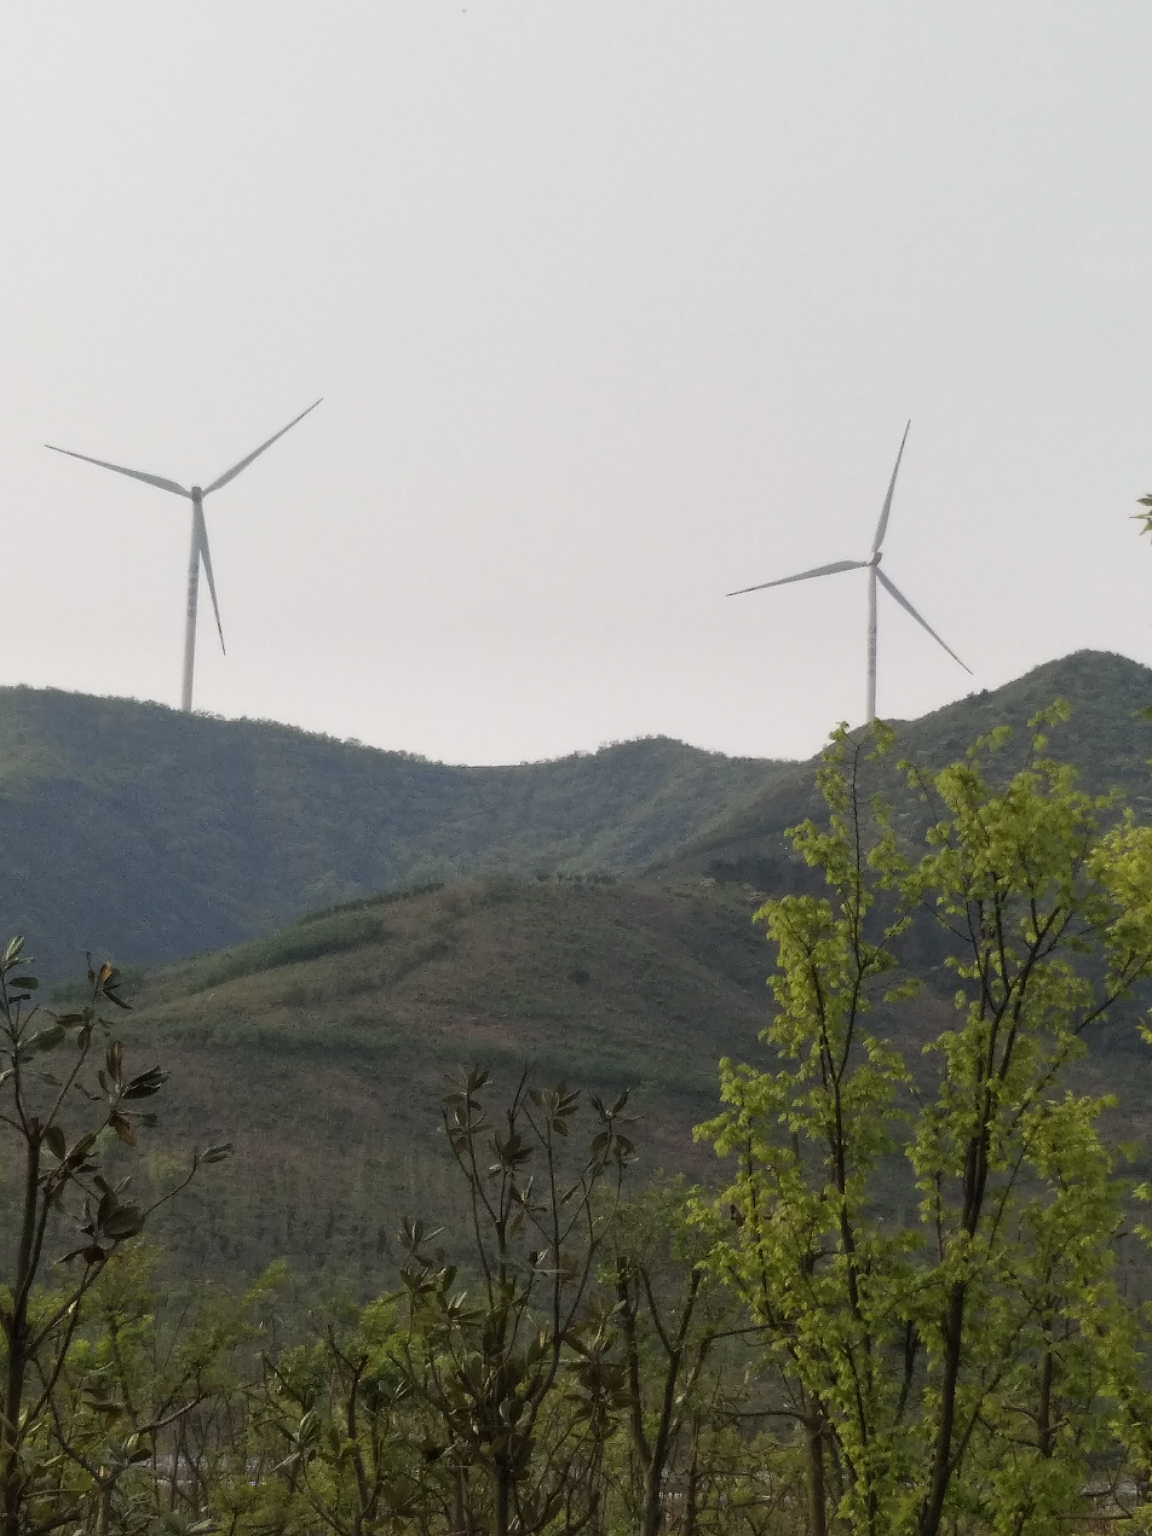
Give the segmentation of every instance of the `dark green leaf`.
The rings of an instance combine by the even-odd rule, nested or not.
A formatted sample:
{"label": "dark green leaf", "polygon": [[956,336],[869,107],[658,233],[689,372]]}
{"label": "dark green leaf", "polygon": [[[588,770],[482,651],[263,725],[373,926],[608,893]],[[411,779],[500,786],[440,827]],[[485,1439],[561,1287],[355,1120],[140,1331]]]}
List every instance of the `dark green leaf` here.
{"label": "dark green leaf", "polygon": [[101,1232],[105,1237],[120,1241],[135,1235],[144,1227],[145,1215],[139,1207],[133,1204],[125,1204],[117,1208],[101,1225]]}
{"label": "dark green leaf", "polygon": [[129,1100],[150,1096],[160,1090],[169,1075],[158,1067],[154,1067],[132,1079],[123,1090],[122,1097]]}
{"label": "dark green leaf", "polygon": [[52,1049],[63,1040],[65,1033],[63,1026],[58,1022],[47,1026],[33,1034],[25,1043],[29,1051],[47,1051]]}

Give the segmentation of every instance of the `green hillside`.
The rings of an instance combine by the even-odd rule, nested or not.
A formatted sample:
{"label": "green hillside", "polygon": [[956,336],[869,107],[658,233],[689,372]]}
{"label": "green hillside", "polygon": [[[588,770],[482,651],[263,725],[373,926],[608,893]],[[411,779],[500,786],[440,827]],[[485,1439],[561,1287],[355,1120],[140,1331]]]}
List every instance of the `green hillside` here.
{"label": "green hillside", "polygon": [[[179,963],[142,979],[128,1038],[173,1071],[158,1149],[232,1139],[238,1158],[213,1176],[213,1200],[193,1195],[169,1219],[168,1236],[186,1260],[252,1269],[281,1251],[306,1270],[319,1264],[348,1276],[369,1273],[388,1253],[401,1211],[441,1210],[446,1200],[436,1106],[453,1069],[480,1061],[508,1083],[530,1062],[542,1076],[606,1090],[634,1088],[643,1164],[707,1172],[710,1160],[690,1142],[690,1128],[714,1108],[717,1059],[726,1054],[755,1059],[766,1003],[767,946],[748,920],[762,893],[794,882],[798,872],[784,857],[783,828],[812,807],[810,768],[747,800],[674,865],[641,878],[521,877],[507,871],[329,908],[263,938]],[[1053,752],[1080,762],[1089,783],[1127,785],[1133,802],[1147,810],[1152,727],[1136,715],[1152,692],[1152,673],[1118,658],[1081,655],[1039,670],[996,695],[978,696],[900,730],[901,749],[930,763],[957,755],[977,732],[1005,720],[1020,722],[1059,693],[1072,699],[1076,713],[1054,738]],[[1128,1020],[1099,1030],[1087,1073],[1102,1087],[1122,1086],[1124,1135],[1144,1140],[1152,1125],[1151,1065]],[[907,1019],[892,1017],[896,1032],[944,1028],[950,1004],[930,994]],[[640,744],[669,757],[686,751],[668,743]],[[562,766],[573,777],[598,760],[577,759]]]}
{"label": "green hillside", "polygon": [[167,1218],[166,1237],[190,1263],[253,1269],[282,1252],[307,1271],[318,1264],[349,1277],[365,1274],[388,1253],[403,1211],[435,1210],[445,1203],[437,1105],[456,1066],[482,1062],[507,1084],[529,1063],[546,1082],[562,1079],[604,1091],[633,1088],[643,1165],[701,1169],[710,1161],[690,1143],[691,1126],[713,1110],[718,1056],[752,1049],[763,1018],[767,948],[749,921],[753,897],[735,887],[522,878],[498,874],[338,911],[292,926],[274,937],[164,969],[133,989],[137,1011],[126,1017],[126,1039],[141,1061],[159,1059],[173,1074],[163,1097],[162,1125],[149,1142],[166,1156],[191,1145],[231,1139],[237,1158],[210,1173],[211,1201],[192,1194]]}
{"label": "green hillside", "polygon": [[[1026,721],[1061,697],[1071,705],[1071,719],[1052,736],[1052,754],[1076,765],[1086,787],[1098,792],[1117,787],[1142,817],[1152,817],[1152,722],[1141,715],[1152,703],[1152,670],[1115,654],[1082,651],[1042,666],[1000,689],[977,693],[913,722],[893,721],[898,740],[893,758],[876,774],[876,782],[895,803],[899,818],[907,822],[923,814],[917,797],[907,790],[894,770],[896,758],[907,757],[930,769],[960,756],[977,737],[1000,725],[1011,725],[1021,746],[1027,741]],[[767,890],[791,883],[797,876],[783,832],[816,809],[813,764],[796,764],[736,802],[677,851],[659,860],[666,869],[745,881]],[[1004,755],[1006,764],[1016,761],[1010,746]]]}
{"label": "green hillside", "polygon": [[0,691],[0,834],[5,854],[0,880],[0,928],[23,933],[49,973],[61,974],[89,947],[128,963],[154,962],[223,946],[271,930],[312,907],[393,887],[492,867],[527,873],[637,870],[706,826],[732,801],[764,785],[788,765],[708,753],[665,739],[640,740],[550,762],[499,768],[454,767],[259,722],[188,716],[158,705],[15,687]]}
{"label": "green hillside", "polygon": [[[273,930],[314,907],[417,883],[495,869],[518,873],[636,873],[654,866],[738,879],[766,889],[792,878],[781,834],[811,804],[811,766],[724,757],[660,737],[620,744],[550,762],[491,768],[456,767],[309,734],[271,723],[188,716],[159,705],[18,688],[0,690],[0,827],[5,855],[0,881],[0,928],[25,933],[48,974],[63,974],[88,947],[129,964],[152,963],[217,948]],[[1146,758],[1152,757],[1152,726],[1134,714],[1152,695],[1152,672],[1122,658],[1086,652],[1046,665],[1000,691],[976,695],[900,729],[904,747],[929,762],[941,760],[993,723],[1016,722],[1062,693],[1075,707],[1061,746],[1094,783],[1118,783],[1147,806]]]}

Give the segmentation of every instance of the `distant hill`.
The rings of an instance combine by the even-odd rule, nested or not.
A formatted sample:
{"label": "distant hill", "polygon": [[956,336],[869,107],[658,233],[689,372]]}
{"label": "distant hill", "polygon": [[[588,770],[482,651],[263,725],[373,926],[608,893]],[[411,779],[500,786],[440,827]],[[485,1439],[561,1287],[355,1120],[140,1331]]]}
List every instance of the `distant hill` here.
{"label": "distant hill", "polygon": [[492,768],[455,767],[310,734],[271,723],[190,716],[153,704],[14,687],[0,693],[0,933],[22,932],[50,975],[73,969],[87,947],[127,963],[150,963],[228,945],[284,924],[312,907],[390,888],[496,867],[516,872],[633,872],[686,841],[735,801],[760,789],[790,765],[704,752],[664,738],[640,740],[544,763]]}
{"label": "distant hill", "polygon": [[[1152,670],[1115,654],[1082,651],[1044,665],[1000,689],[982,691],[917,720],[893,722],[897,735],[896,751],[875,777],[905,820],[919,813],[914,796],[901,785],[894,771],[895,760],[905,756],[931,769],[961,756],[977,737],[1004,723],[1014,728],[1015,742],[1004,754],[1005,765],[1016,764],[1029,739],[1027,720],[1062,697],[1072,706],[1071,719],[1049,735],[1051,754],[1078,767],[1084,786],[1096,792],[1117,788],[1144,819],[1152,818],[1152,725],[1141,713],[1152,705]],[[676,850],[655,860],[670,872],[705,874],[717,879],[744,881],[764,890],[775,890],[794,881],[796,872],[784,831],[817,809],[813,762],[789,767],[739,801]]]}
{"label": "distant hill", "polygon": [[[48,975],[64,975],[88,947],[128,964],[148,964],[219,948],[275,929],[313,908],[390,889],[497,868],[520,874],[630,874],[657,869],[775,889],[797,877],[782,832],[812,807],[812,765],[725,757],[660,737],[619,744],[549,762],[503,767],[455,767],[256,721],[225,721],[138,702],[19,688],[0,690],[0,933],[23,932]],[[1121,785],[1138,808],[1152,812],[1147,760],[1152,757],[1152,725],[1137,712],[1152,699],[1152,671],[1119,657],[1083,652],[1046,665],[1002,689],[971,696],[919,721],[899,724],[901,750],[932,764],[960,752],[976,734],[1004,721],[1017,725],[1060,694],[1074,707],[1053,748],[1079,765],[1090,785]]]}

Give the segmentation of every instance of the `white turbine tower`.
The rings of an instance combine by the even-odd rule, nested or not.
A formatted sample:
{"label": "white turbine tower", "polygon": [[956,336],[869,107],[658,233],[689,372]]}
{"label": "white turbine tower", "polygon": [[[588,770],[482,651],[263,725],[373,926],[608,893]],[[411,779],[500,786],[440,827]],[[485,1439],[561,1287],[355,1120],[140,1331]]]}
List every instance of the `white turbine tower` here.
{"label": "white turbine tower", "polygon": [[868,668],[867,691],[867,720],[870,724],[876,717],[877,641],[877,587],[878,583],[917,621],[958,664],[971,674],[971,670],[927,623],[880,568],[883,541],[886,533],[897,476],[911,422],[906,427],[877,527],[870,557],[867,561],[840,561],[727,594],[731,596],[850,570],[863,568],[869,571]]}
{"label": "white turbine tower", "polygon": [[48,444],[50,449],[105,468],[190,499],[192,504],[191,545],[188,571],[187,606],[181,708],[191,713],[200,566],[202,561],[211,597],[222,648],[224,643],[203,508],[203,499],[230,482],[268,448],[321,403],[318,399],[297,417],[205,488],[195,485],[188,489],[168,479],[117,465]]}

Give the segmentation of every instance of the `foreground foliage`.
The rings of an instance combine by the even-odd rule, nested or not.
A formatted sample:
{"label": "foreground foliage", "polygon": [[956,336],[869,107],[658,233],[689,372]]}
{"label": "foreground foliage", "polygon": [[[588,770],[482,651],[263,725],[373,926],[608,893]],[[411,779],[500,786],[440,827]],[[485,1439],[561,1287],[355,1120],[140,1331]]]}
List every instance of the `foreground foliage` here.
{"label": "foreground foliage", "polygon": [[[713,1258],[762,1324],[782,1395],[805,1429],[808,1529],[930,1536],[949,1528],[1035,1534],[1063,1529],[1098,1470],[1126,1446],[1145,1475],[1141,1316],[1121,1299],[1113,1247],[1123,1225],[1122,1190],[1098,1125],[1105,1101],[1071,1092],[1066,1077],[1091,1028],[1152,969],[1152,830],[1109,817],[1111,799],[1085,795],[1036,734],[1029,761],[996,789],[989,780],[1004,734],[981,740],[962,762],[917,781],[933,811],[925,850],[915,858],[899,846],[883,804],[860,794],[865,745],[838,735],[820,777],[830,821],[797,828],[796,846],[824,878],[827,895],[785,897],[760,912],[777,953],[776,1014],[764,1035],[779,1060],[772,1071],[723,1064],[722,1095],[730,1108],[703,1131],[740,1163],[726,1200],[736,1221]],[[898,957],[925,924],[956,984],[954,1022],[926,1040],[923,1061],[911,1064],[868,1024],[877,1009],[912,1011],[918,987]]]}

